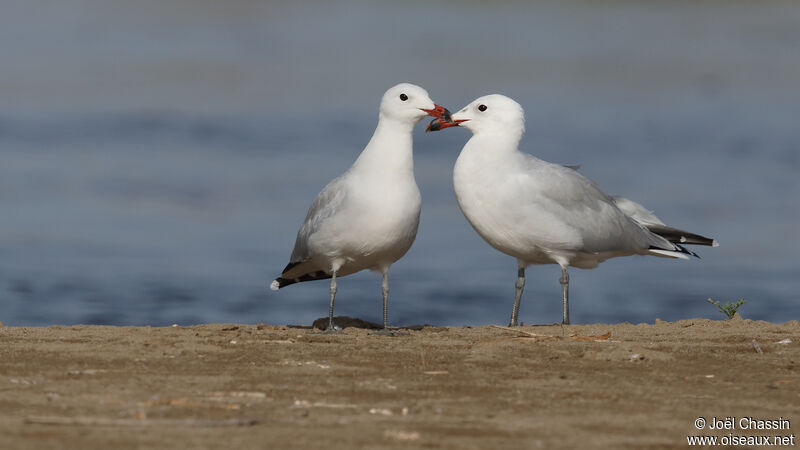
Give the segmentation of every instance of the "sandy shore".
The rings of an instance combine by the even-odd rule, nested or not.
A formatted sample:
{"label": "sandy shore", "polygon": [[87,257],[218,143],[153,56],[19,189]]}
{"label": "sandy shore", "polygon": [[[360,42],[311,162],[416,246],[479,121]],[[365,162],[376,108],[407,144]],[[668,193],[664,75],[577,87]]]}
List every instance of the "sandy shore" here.
{"label": "sandy shore", "polygon": [[[687,448],[687,434],[793,436],[800,413],[800,323],[775,324],[738,319],[729,321],[689,320],[674,323],[556,326],[527,326],[515,331],[487,326],[467,328],[427,327],[405,330],[407,335],[391,337],[372,335],[370,330],[347,327],[341,335],[315,334],[308,328],[243,325],[210,325],[165,328],[85,326],[37,328],[0,327],[0,433],[3,449],[32,448],[118,449],[139,448],[451,448],[472,449],[509,448]],[[710,422],[712,418],[789,419],[790,430],[696,430],[694,421],[701,416]]]}

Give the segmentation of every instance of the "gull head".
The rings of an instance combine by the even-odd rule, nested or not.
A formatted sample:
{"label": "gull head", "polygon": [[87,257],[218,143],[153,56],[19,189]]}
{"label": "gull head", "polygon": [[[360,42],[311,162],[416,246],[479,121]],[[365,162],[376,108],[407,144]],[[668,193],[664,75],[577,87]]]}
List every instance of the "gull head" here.
{"label": "gull head", "polygon": [[508,97],[496,93],[478,98],[459,111],[451,115],[450,120],[443,116],[435,119],[428,125],[428,131],[435,131],[456,126],[467,128],[475,135],[482,134],[517,134],[521,136],[524,131],[524,111],[520,104]]}
{"label": "gull head", "polygon": [[436,118],[440,118],[449,113],[445,108],[434,103],[430,98],[426,90],[413,84],[407,83],[401,83],[387,90],[382,99],[380,107],[380,116],[408,123],[415,124],[425,117],[430,116]]}

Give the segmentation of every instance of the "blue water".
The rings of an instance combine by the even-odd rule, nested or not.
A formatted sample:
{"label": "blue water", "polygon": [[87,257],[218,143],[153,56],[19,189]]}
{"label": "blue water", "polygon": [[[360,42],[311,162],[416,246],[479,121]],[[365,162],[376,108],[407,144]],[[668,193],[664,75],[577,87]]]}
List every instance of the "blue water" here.
{"label": "blue water", "polygon": [[[273,293],[267,286],[286,264],[300,223],[318,190],[350,165],[371,136],[382,91],[400,81],[422,84],[436,101],[455,111],[479,95],[496,92],[515,97],[528,112],[524,150],[550,161],[576,165],[608,191],[643,203],[669,224],[719,239],[719,248],[696,248],[702,259],[688,262],[642,257],[609,260],[594,270],[571,269],[571,316],[575,323],[721,318],[706,298],[728,301],[744,298],[743,317],[778,322],[800,319],[800,175],[800,58],[800,11],[793,2],[563,2],[474,4],[423,2],[263,4],[259,2],[109,2],[66,0],[58,2],[11,2],[0,16],[0,321],[8,325],[94,324],[158,325],[218,322],[308,323],[327,314],[327,282],[302,283]],[[423,197],[422,219],[416,244],[391,270],[390,320],[392,324],[470,325],[508,322],[517,263],[483,243],[460,214],[452,190],[452,166],[469,133],[464,129],[428,134],[415,131],[415,172]],[[520,318],[528,324],[560,321],[560,272],[556,266],[530,267]],[[340,279],[336,313],[380,321],[380,276],[362,273]]]}

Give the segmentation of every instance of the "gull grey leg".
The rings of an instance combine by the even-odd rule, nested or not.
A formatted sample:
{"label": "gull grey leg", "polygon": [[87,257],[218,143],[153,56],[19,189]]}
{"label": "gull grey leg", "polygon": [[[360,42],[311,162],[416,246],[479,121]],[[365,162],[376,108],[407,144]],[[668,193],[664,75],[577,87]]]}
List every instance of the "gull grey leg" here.
{"label": "gull grey leg", "polygon": [[386,336],[405,336],[409,334],[407,333],[389,330],[388,325],[388,299],[389,291],[388,268],[381,271],[383,276],[381,285],[383,298],[383,329],[377,331],[371,334]]}
{"label": "gull grey leg", "polygon": [[521,300],[522,295],[525,283],[525,266],[520,265],[518,269],[518,277],[515,286],[516,290],[515,295],[515,299],[513,307],[512,312],[511,318],[509,326],[518,326],[518,314],[520,306]]}
{"label": "gull grey leg", "polygon": [[559,280],[562,287],[563,297],[563,317],[562,324],[570,324],[569,315],[569,305],[568,301],[569,295],[568,296],[569,288],[569,277],[566,266],[561,266],[562,274]]}
{"label": "gull grey leg", "polygon": [[334,308],[334,302],[337,289],[336,275],[336,271],[333,271],[332,274],[330,288],[330,295],[329,318],[329,322],[328,327],[326,331],[333,332],[335,331],[333,322]]}
{"label": "gull grey leg", "polygon": [[388,270],[383,272],[382,284],[383,308],[383,327],[385,331],[388,327],[388,301],[389,289],[388,274]]}

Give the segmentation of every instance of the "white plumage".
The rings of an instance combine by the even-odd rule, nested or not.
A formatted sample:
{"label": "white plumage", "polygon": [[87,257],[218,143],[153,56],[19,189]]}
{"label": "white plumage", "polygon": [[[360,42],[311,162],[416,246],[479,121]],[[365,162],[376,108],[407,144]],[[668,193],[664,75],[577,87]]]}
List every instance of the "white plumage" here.
{"label": "white plumage", "polygon": [[329,183],[320,193],[312,204],[298,233],[289,263],[278,278],[270,284],[273,290],[298,282],[331,278],[329,320],[329,331],[333,330],[333,312],[337,277],[367,269],[382,273],[383,309],[384,329],[387,325],[388,273],[390,266],[407,252],[416,237],[421,207],[421,196],[414,177],[412,145],[412,128],[426,115],[437,117],[445,110],[432,101],[425,90],[412,84],[403,83],[389,89],[382,98],[378,124],[371,139],[356,161],[346,172]]}
{"label": "white plumage", "polygon": [[444,122],[440,119],[429,128],[433,130],[459,125],[470,130],[474,134],[463,148],[456,162],[453,175],[455,192],[462,212],[479,235],[496,249],[518,259],[517,290],[511,320],[512,327],[517,324],[518,310],[524,283],[524,270],[530,264],[559,264],[562,269],[563,307],[563,323],[569,323],[567,266],[591,269],[606,259],[636,254],[685,258],[695,254],[682,247],[680,243],[716,245],[714,240],[665,226],[655,215],[638,204],[620,197],[613,198],[604,193],[595,183],[572,168],[546,162],[517,150],[524,131],[524,111],[516,101],[501,95],[489,95],[478,99],[452,116],[452,121]]}

